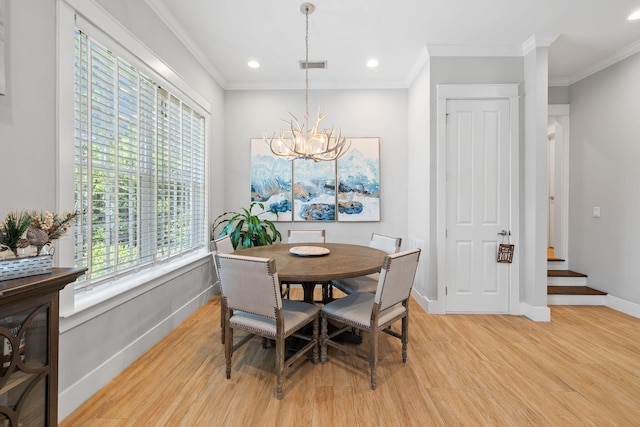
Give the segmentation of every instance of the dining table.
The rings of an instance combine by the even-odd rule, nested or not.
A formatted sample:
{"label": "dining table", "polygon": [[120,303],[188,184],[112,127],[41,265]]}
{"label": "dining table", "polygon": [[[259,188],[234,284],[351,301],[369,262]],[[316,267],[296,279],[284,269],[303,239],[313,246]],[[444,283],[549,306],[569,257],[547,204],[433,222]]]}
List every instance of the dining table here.
{"label": "dining table", "polygon": [[280,282],[298,283],[302,286],[305,302],[314,303],[314,290],[316,285],[320,283],[326,283],[333,280],[357,277],[379,272],[383,264],[386,252],[367,246],[343,243],[282,243],[263,246],[257,246],[236,250],[233,254],[274,259]]}

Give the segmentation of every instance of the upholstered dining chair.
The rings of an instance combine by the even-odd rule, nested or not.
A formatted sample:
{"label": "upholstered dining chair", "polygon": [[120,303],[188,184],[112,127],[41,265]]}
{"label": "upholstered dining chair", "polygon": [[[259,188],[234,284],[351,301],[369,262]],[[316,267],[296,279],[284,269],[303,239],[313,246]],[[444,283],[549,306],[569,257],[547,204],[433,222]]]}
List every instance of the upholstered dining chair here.
{"label": "upholstered dining chair", "polygon": [[[325,363],[327,359],[327,350],[328,346],[368,359],[371,372],[371,389],[376,390],[376,373],[378,361],[378,349],[379,333],[383,332],[400,339],[402,343],[402,361],[406,364],[408,337],[409,307],[410,294],[417,268],[420,253],[420,249],[412,249],[386,256],[383,265],[375,294],[367,293],[355,293],[333,301],[323,306],[321,310],[321,362]],[[361,330],[369,333],[369,348],[366,352],[357,347],[345,345],[331,339],[348,330],[354,328]],[[401,333],[396,332],[390,328],[391,324],[399,320],[402,322]],[[334,325],[345,325],[329,334],[328,332],[328,320]]]}
{"label": "upholstered dining chair", "polygon": [[290,229],[288,232],[288,243],[325,243],[325,229],[317,230],[294,230]]}
{"label": "upholstered dining chair", "polygon": [[[325,229],[315,230],[294,230],[290,229],[288,232],[288,243],[325,243]],[[332,299],[332,290],[329,282],[322,282],[322,303],[327,302]],[[289,298],[291,282],[281,282],[286,288],[282,293]]]}
{"label": "upholstered dining chair", "polygon": [[[275,341],[276,375],[276,398],[282,399],[284,370],[311,350],[314,364],[318,362],[318,348],[319,308],[315,305],[301,301],[283,300],[280,294],[280,287],[274,259],[260,258],[229,254],[217,254],[216,258],[223,291],[223,296],[226,301],[225,322],[225,341],[226,377],[230,378],[233,352],[256,335]],[[299,349],[285,361],[285,339],[290,336],[294,336],[308,342]],[[234,344],[234,330],[243,330],[249,334]],[[311,324],[311,335],[304,333],[302,328]]]}
{"label": "upholstered dining chair", "polygon": [[[348,295],[358,292],[362,292],[375,293],[378,285],[379,273],[374,273],[370,275],[331,281],[331,285]],[[400,250],[402,239],[398,237],[391,237],[375,233],[372,234],[369,246],[389,253],[396,253]]]}
{"label": "upholstered dining chair", "polygon": [[[215,259],[215,254],[226,254],[234,252],[234,248],[230,236],[227,235],[217,239],[210,242],[210,250],[214,259],[214,265],[217,278],[217,283],[220,284],[220,276]],[[221,294],[221,309],[220,307],[221,314],[220,320],[221,336],[221,341],[223,345],[225,341],[224,318],[225,307],[224,304],[224,299],[222,295],[222,289],[220,286]]]}

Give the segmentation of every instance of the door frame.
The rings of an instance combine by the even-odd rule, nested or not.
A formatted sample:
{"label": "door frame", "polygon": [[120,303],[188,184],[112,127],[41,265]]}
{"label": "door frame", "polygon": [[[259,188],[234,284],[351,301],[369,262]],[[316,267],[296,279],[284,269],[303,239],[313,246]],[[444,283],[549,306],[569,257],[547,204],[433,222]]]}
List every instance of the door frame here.
{"label": "door frame", "polygon": [[554,262],[554,269],[568,269],[569,261],[569,254],[568,250],[569,240],[569,176],[570,142],[570,108],[569,104],[550,104],[548,107],[548,116],[554,118],[561,124],[563,131],[561,141],[556,136],[556,179],[560,180],[559,188],[560,196],[560,217],[555,219],[556,232],[559,232],[560,238],[561,252],[555,254],[565,260],[564,262]]}
{"label": "door frame", "polygon": [[515,244],[516,251],[512,263],[509,267],[509,314],[520,314],[519,277],[519,254],[522,250],[519,240],[520,224],[519,217],[520,195],[520,181],[519,154],[520,148],[519,127],[520,117],[518,84],[442,84],[436,86],[437,94],[436,119],[437,127],[437,146],[436,201],[437,199],[436,220],[437,272],[437,295],[439,304],[436,310],[441,313],[446,313],[446,228],[447,221],[446,200],[446,166],[447,162],[446,153],[446,113],[448,100],[476,100],[505,99],[509,100],[509,133],[511,142],[510,195],[509,219],[511,228],[511,243]]}

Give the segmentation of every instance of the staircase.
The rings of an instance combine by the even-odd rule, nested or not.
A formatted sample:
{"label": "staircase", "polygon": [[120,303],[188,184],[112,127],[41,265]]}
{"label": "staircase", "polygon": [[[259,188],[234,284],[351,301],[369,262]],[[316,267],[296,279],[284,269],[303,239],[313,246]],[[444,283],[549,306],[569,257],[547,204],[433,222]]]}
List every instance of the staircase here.
{"label": "staircase", "polygon": [[548,305],[605,305],[605,301],[606,293],[587,286],[587,275],[563,268],[565,264],[565,260],[548,255],[548,272],[547,301]]}

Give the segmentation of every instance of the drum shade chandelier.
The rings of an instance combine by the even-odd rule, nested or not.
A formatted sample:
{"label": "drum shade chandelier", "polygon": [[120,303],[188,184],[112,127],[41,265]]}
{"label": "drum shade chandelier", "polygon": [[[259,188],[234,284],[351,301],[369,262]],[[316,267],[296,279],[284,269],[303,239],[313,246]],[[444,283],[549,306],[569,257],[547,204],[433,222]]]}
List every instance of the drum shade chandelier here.
{"label": "drum shade chandelier", "polygon": [[304,124],[300,124],[297,118],[290,112],[291,120],[282,120],[288,125],[280,129],[278,138],[275,133],[269,138],[265,131],[264,138],[265,142],[268,143],[273,154],[290,160],[297,159],[310,159],[316,161],[332,161],[343,155],[348,149],[350,145],[339,129],[337,131],[333,128],[320,130],[321,121],[329,114],[318,111],[317,120],[313,128],[309,128],[309,104],[308,100],[309,84],[309,15],[314,12],[315,6],[310,3],[303,3],[300,7],[301,12],[305,14],[306,20],[305,43],[306,56],[303,66],[305,70],[305,99],[306,111]]}

